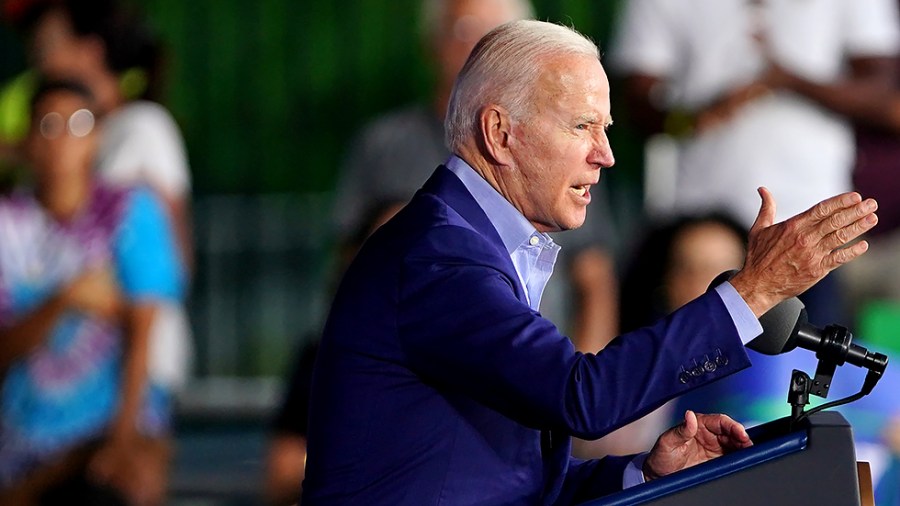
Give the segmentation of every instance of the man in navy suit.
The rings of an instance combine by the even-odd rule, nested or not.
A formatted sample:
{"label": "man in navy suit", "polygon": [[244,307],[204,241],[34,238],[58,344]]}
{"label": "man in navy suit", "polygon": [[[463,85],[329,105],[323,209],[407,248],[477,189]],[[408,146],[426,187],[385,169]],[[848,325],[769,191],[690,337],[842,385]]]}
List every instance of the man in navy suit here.
{"label": "man in navy suit", "polygon": [[546,233],[580,227],[601,171],[615,162],[605,132],[610,123],[609,85],[594,44],[569,28],[536,21],[520,21],[498,27],[479,42],[456,81],[446,121],[447,139],[454,156],[431,177],[406,208],[371,236],[344,277],[327,322],[314,376],[309,431],[309,453],[303,504],[425,505],[568,504],[607,494],[752,444],[742,426],[723,415],[697,415],[688,411],[682,424],[664,433],[649,454],[581,462],[570,457],[570,437],[596,438],[634,420],[686,391],[750,366],[743,344],[762,332],[757,318],[777,303],[808,288],[833,268],[865,252],[865,242],[838,249],[873,226],[875,203],[850,193],[834,197],[787,221],[773,225],[775,210],[771,194],[761,188],[761,211],[752,231],[745,267],[731,279],[651,327],[621,336],[596,355],[576,353],[570,341],[536,311],[559,249]]}

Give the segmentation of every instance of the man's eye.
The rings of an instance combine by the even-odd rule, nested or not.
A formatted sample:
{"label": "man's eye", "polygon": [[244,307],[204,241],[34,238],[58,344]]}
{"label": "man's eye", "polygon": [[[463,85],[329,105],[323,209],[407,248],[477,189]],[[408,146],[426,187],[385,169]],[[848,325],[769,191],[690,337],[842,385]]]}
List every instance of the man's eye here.
{"label": "man's eye", "polygon": [[589,125],[584,123],[576,125],[576,129],[581,130],[587,130],[589,127]]}

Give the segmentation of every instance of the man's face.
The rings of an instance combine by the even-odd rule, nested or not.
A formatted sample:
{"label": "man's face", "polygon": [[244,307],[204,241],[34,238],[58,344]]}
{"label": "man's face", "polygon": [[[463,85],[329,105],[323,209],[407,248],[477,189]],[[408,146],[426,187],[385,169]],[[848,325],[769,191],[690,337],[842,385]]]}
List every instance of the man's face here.
{"label": "man's face", "polygon": [[591,202],[590,187],[599,182],[601,168],[614,165],[614,158],[605,130],[611,123],[608,79],[599,61],[591,56],[570,56],[553,58],[546,66],[535,86],[525,117],[517,121],[513,119],[509,147],[515,165],[501,169],[501,185],[505,187],[504,195],[539,231],[548,232],[577,228],[584,223],[587,205]]}

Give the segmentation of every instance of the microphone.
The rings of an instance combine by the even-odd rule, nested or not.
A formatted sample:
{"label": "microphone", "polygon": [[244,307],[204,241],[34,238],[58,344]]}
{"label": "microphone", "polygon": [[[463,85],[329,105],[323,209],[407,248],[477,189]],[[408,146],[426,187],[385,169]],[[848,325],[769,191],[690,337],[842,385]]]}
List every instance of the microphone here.
{"label": "microphone", "polygon": [[[747,348],[769,355],[776,355],[788,352],[798,347],[816,352],[817,358],[839,365],[846,362],[872,371],[880,375],[886,369],[888,357],[880,353],[869,352],[866,348],[852,343],[852,334],[844,327],[837,325],[830,325],[821,329],[809,323],[804,304],[795,296],[783,301],[764,314],[759,320],[763,329],[763,333],[746,344]],[[737,271],[733,270],[724,272],[715,278],[710,286],[711,289],[721,283],[730,279]]]}
{"label": "microphone", "polygon": [[[889,359],[885,354],[869,351],[863,347],[852,343],[852,335],[847,328],[837,325],[829,325],[822,329],[810,324],[804,304],[796,297],[790,297],[772,308],[759,318],[763,333],[746,344],[747,348],[769,355],[776,355],[789,352],[798,347],[814,351],[818,360],[814,381],[805,373],[795,369],[792,374],[787,403],[792,405],[791,425],[818,411],[852,402],[870,393],[883,375]],[[848,363],[868,370],[862,388],[858,393],[842,399],[821,405],[808,411],[803,411],[803,407],[808,404],[809,393],[826,399],[836,367]],[[730,279],[738,271],[725,271],[713,280],[710,289]]]}
{"label": "microphone", "polygon": [[762,316],[760,322],[763,328],[763,333],[748,343],[746,347],[767,355],[775,355],[788,352],[798,347],[816,352],[817,358],[827,360],[839,366],[847,363],[883,374],[889,358],[881,353],[871,352],[861,346],[852,343],[852,334],[844,327],[837,325],[829,325],[822,329],[809,323],[804,304],[795,296],[780,303]]}

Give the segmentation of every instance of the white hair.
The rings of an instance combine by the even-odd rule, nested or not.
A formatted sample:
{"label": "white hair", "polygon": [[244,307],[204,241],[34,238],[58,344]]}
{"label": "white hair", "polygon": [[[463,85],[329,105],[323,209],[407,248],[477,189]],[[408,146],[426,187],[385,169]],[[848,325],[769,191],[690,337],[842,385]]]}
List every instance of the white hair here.
{"label": "white hair", "polygon": [[551,23],[532,20],[520,20],[501,25],[484,36],[477,44],[457,77],[450,99],[445,124],[446,142],[451,151],[457,153],[466,140],[478,134],[480,109],[487,104],[497,104],[507,109],[514,120],[519,120],[525,117],[539,76],[546,66],[549,57],[567,55],[580,55],[599,59],[599,49],[591,40],[571,28]]}
{"label": "white hair", "polygon": [[[442,34],[446,28],[443,23],[451,0],[423,0],[421,5],[420,18],[420,28],[423,39],[434,39]],[[530,19],[534,17],[534,10],[529,0],[502,0],[506,5],[509,16],[507,21],[511,21],[521,19]]]}

